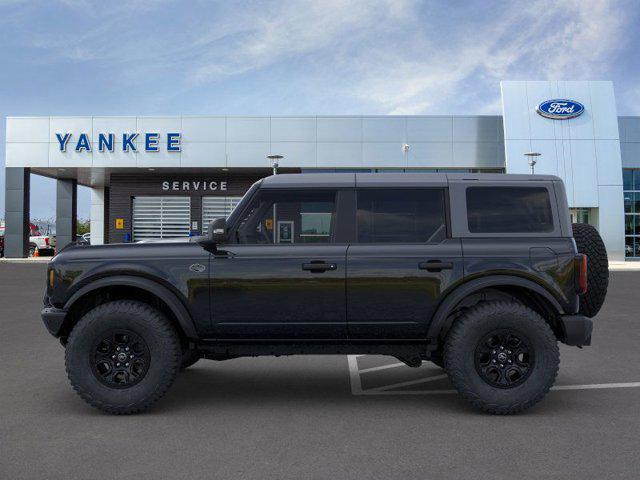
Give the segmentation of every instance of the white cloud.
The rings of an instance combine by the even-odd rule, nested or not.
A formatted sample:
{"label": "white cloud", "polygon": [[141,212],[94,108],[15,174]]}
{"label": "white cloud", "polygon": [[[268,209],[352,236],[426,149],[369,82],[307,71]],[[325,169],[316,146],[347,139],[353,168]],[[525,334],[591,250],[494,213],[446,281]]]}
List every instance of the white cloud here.
{"label": "white cloud", "polygon": [[[460,7],[452,3],[448,10],[439,3],[420,3],[408,0],[297,0],[290,2],[249,2],[241,8],[236,1],[193,6],[193,12],[180,4],[140,0],[100,10],[86,0],[63,0],[66,7],[91,20],[87,28],[28,36],[32,43],[46,52],[45,61],[99,62],[129,82],[161,74],[172,78],[175,90],[197,88],[234,78],[244,78],[282,65],[290,74],[285,82],[303,81],[313,89],[309,94],[337,103],[348,100],[373,112],[402,114],[467,112],[498,113],[500,79],[542,79],[609,78],[614,57],[624,47],[628,21],[625,10],[615,2],[595,0],[536,0]],[[175,8],[176,25],[163,23],[154,29],[154,15]]]}
{"label": "white cloud", "polygon": [[[391,113],[451,112],[451,102],[465,102],[462,109],[467,112],[482,113],[498,113],[499,80],[514,78],[549,79],[606,78],[612,65],[611,57],[624,46],[625,11],[610,2],[594,1],[576,1],[559,2],[539,0],[525,4],[507,4],[506,9],[489,16],[488,22],[480,21],[473,23],[473,31],[463,28],[453,32],[446,42],[434,42],[428,33],[429,25],[414,38],[416,48],[404,55],[392,46],[387,54],[384,68],[376,67],[374,62],[368,62],[362,73],[363,80],[353,93],[376,101]],[[483,100],[473,102],[476,108],[469,108],[468,99],[474,95],[468,89],[476,89]]]}
{"label": "white cloud", "polygon": [[[354,43],[365,42],[379,30],[389,28],[389,22],[402,21],[409,17],[410,5],[403,0],[306,0],[287,3],[276,3],[269,7],[256,8],[251,16],[241,15],[226,22],[222,30],[228,33],[221,43],[219,36],[210,41],[199,42],[200,46],[206,47],[201,63],[194,68],[189,78],[196,83],[218,80],[220,76],[242,73],[265,67],[284,60],[322,53],[330,53],[333,60],[345,54],[346,46],[354,47]],[[238,36],[231,50],[223,41]],[[215,32],[221,26],[215,25]]]}

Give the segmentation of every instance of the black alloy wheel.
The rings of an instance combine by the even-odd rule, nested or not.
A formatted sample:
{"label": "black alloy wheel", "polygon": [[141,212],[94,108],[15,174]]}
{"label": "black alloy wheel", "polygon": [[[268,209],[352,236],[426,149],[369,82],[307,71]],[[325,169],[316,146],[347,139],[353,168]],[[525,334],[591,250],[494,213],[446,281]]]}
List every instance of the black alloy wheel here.
{"label": "black alloy wheel", "polygon": [[475,351],[475,364],[476,370],[482,379],[491,386],[502,388],[512,388],[521,384],[527,379],[533,368],[534,360],[534,352],[525,336],[518,332],[507,330],[496,330],[485,336],[478,344]]}
{"label": "black alloy wheel", "polygon": [[151,357],[148,346],[140,336],[129,330],[111,330],[96,341],[92,353],[91,363],[93,373],[100,382],[111,388],[128,388],[136,384],[143,379],[149,368]]}

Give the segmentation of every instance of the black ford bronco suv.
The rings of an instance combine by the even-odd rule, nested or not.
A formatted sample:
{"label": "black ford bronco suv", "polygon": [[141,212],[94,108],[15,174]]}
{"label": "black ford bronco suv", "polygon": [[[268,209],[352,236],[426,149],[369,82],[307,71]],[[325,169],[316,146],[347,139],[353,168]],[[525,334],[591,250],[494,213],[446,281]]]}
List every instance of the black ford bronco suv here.
{"label": "black ford bronco suv", "polygon": [[67,247],[49,263],[42,317],[47,328],[66,348],[66,367],[72,387],[90,404],[109,413],[125,414],[143,411],[164,395],[179,372],[200,359],[225,360],[247,356],[306,354],[381,354],[394,356],[414,368],[426,360],[444,368],[456,389],[474,406],[490,413],[505,414],[522,411],[539,401],[553,385],[559,366],[558,342],[581,347],[591,343],[592,319],[604,301],[608,280],[608,264],[603,242],[595,229],[587,225],[571,225],[563,181],[553,176],[438,174],[277,174],[255,183],[228,218],[216,218],[208,227],[208,235],[176,241]]}

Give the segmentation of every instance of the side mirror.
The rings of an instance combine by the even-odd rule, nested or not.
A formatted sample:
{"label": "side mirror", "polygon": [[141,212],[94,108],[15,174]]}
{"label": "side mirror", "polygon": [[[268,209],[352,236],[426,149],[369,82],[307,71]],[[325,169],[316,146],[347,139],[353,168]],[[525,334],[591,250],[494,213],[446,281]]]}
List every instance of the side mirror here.
{"label": "side mirror", "polygon": [[211,243],[216,244],[221,244],[225,243],[226,239],[226,218],[220,217],[216,218],[209,223],[208,232],[208,239]]}

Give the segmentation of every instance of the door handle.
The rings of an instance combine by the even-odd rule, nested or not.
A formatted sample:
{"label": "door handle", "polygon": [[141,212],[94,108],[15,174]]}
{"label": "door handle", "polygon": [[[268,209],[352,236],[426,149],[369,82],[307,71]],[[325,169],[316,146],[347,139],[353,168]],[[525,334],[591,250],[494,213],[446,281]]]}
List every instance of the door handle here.
{"label": "door handle", "polygon": [[320,273],[329,270],[336,270],[338,266],[334,263],[326,263],[322,261],[313,261],[309,263],[302,263],[302,269],[307,271]]}
{"label": "door handle", "polygon": [[446,262],[435,260],[431,260],[426,262],[422,262],[418,264],[419,269],[428,271],[433,272],[438,272],[447,269],[453,269],[453,262]]}

